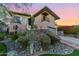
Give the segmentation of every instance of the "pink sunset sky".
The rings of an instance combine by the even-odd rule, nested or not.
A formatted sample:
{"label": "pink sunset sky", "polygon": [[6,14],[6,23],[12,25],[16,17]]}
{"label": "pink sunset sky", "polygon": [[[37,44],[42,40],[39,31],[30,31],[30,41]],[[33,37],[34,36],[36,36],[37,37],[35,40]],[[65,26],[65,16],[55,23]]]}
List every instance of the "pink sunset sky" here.
{"label": "pink sunset sky", "polygon": [[10,7],[11,10],[19,12],[24,12],[25,14],[26,10],[28,13],[30,11],[31,14],[35,14],[37,12],[45,6],[47,6],[49,8],[61,18],[55,22],[59,25],[78,25],[79,23],[79,3],[32,3],[32,6],[28,8],[30,9],[27,11],[27,8],[23,6],[21,7],[23,8],[15,8],[15,6],[13,4],[7,7]]}

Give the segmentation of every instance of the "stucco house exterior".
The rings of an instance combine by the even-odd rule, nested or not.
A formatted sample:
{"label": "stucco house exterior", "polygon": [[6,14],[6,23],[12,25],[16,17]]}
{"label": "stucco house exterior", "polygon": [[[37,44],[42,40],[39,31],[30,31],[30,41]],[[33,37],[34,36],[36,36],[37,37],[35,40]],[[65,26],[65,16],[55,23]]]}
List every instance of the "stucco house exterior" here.
{"label": "stucco house exterior", "polygon": [[60,17],[58,16],[52,11],[47,7],[46,6],[32,16],[36,17],[35,18],[35,25],[36,25],[38,29],[48,29],[54,33],[57,34],[57,26],[55,22],[55,20],[60,19]]}
{"label": "stucco house exterior", "polygon": [[[10,13],[11,13],[13,18],[11,20],[9,26],[9,32],[15,32],[17,29],[17,32],[25,32],[27,28],[28,24],[28,15],[27,15],[23,13],[14,12],[10,11]],[[16,30],[15,31],[15,29],[16,29]]]}
{"label": "stucco house exterior", "polygon": [[[60,17],[58,17],[54,12],[49,9],[48,7],[45,6],[44,8],[41,9],[40,11],[39,11],[33,15],[35,19],[34,25],[35,25],[36,29],[48,29],[54,33],[57,34],[57,27],[55,22],[55,20],[60,19]],[[12,12],[12,11],[9,12],[11,13],[14,19],[11,19],[10,24],[9,24],[9,32],[14,32],[15,31],[15,28],[17,29],[18,32],[25,32],[26,31],[26,28],[28,30],[30,29],[30,25],[32,25],[30,24],[31,23],[31,19],[26,15],[22,13],[18,13],[18,12]],[[17,28],[16,27],[17,27]]]}

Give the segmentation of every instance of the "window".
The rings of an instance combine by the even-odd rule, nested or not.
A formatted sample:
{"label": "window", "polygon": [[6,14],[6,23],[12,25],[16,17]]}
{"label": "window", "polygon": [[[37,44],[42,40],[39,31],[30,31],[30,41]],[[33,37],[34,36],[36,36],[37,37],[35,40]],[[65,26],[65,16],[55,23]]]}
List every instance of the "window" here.
{"label": "window", "polygon": [[14,22],[17,23],[21,24],[20,17],[18,16],[14,16]]}
{"label": "window", "polygon": [[49,19],[48,16],[47,18],[48,14],[49,13],[46,12],[42,13],[43,19],[42,17],[42,21],[48,21],[49,23]]}
{"label": "window", "polygon": [[29,25],[31,25],[31,18],[29,18],[28,21]]}
{"label": "window", "polygon": [[46,16],[44,14],[43,16],[43,21],[47,20],[46,19]]}

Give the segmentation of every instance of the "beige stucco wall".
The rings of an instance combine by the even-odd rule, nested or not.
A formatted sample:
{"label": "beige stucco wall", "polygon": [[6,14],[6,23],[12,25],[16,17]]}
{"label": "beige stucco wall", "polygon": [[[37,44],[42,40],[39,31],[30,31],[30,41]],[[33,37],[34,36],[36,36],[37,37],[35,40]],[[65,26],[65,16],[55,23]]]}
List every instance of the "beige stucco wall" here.
{"label": "beige stucco wall", "polygon": [[[55,21],[54,17],[53,16],[49,14],[48,17],[50,22],[44,21],[45,22],[40,21],[42,20],[42,15],[41,14],[36,17],[35,18],[35,22],[34,23],[38,28],[39,29],[48,29],[48,26],[55,28],[56,28]],[[20,19],[22,24],[17,24],[18,26],[18,32],[24,31],[22,32],[27,31],[25,30],[30,28],[30,27],[28,23],[28,17],[27,16],[15,15],[13,16],[18,16],[22,19]],[[9,28],[9,32],[14,32],[16,30],[13,29],[13,25],[15,24],[10,23]],[[52,31],[56,33],[56,30]]]}
{"label": "beige stucco wall", "polygon": [[11,23],[9,26],[9,32],[14,32],[15,30],[13,28],[14,25],[17,25],[18,27],[17,31],[18,29],[18,32],[25,32],[27,28],[26,25],[14,23]]}
{"label": "beige stucco wall", "polygon": [[19,16],[20,18],[21,24],[15,23],[10,23],[9,28],[9,32],[14,32],[15,30],[13,28],[14,25],[18,25],[18,32],[22,32],[26,31],[28,24],[28,19],[27,21],[28,17],[27,16],[15,15],[13,16]]}
{"label": "beige stucco wall", "polygon": [[[42,21],[42,15],[40,14],[39,16],[35,17],[35,24],[38,28],[39,29],[48,29],[53,32],[53,33],[57,35],[57,28],[55,22],[55,18],[51,15],[49,13],[48,17],[50,22],[44,21],[42,23],[41,19]],[[48,28],[48,26],[52,27],[52,28]],[[53,27],[55,29],[52,29]]]}
{"label": "beige stucco wall", "polygon": [[47,29],[48,26],[55,28],[56,24],[55,26],[55,21],[53,16],[49,15],[48,16],[50,22],[44,21],[45,22],[40,21],[42,20],[42,15],[40,14],[39,16],[35,17],[35,25],[36,25],[41,28],[43,29]]}

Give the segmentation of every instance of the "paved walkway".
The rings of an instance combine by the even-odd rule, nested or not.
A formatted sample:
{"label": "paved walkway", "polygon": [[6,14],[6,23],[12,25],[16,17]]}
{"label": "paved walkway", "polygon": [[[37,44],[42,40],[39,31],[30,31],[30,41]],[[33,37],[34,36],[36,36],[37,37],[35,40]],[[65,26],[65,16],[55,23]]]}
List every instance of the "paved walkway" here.
{"label": "paved walkway", "polygon": [[61,42],[67,45],[79,50],[79,39],[77,38],[65,36],[60,36],[61,40],[62,38]]}

